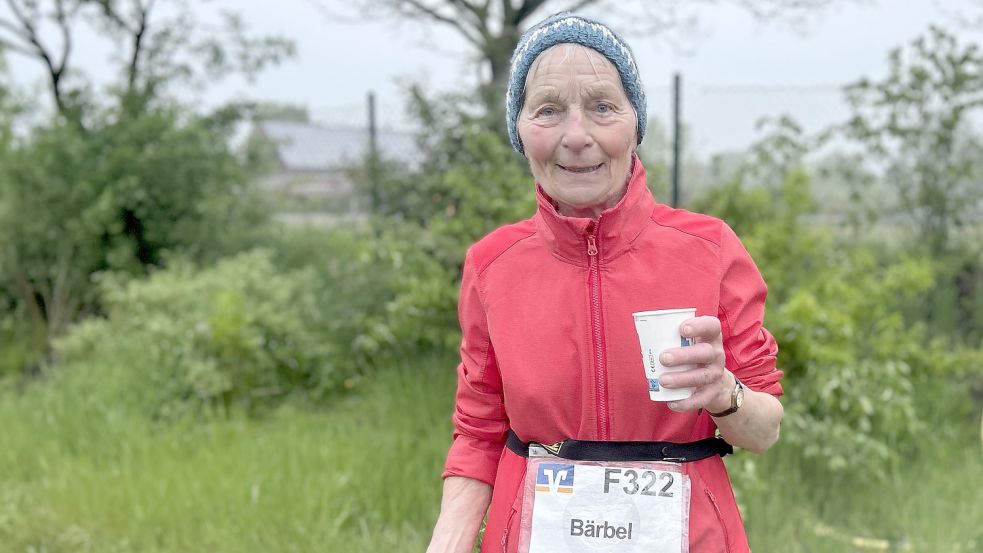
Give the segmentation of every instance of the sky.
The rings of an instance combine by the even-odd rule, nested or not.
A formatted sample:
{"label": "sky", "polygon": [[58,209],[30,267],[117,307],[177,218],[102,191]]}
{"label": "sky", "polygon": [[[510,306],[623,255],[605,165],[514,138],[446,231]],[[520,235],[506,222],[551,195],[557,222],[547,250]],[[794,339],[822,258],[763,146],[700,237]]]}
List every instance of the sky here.
{"label": "sky", "polygon": [[[876,77],[886,74],[888,52],[925,32],[930,23],[940,24],[968,41],[983,40],[983,34],[955,24],[953,12],[983,15],[983,3],[978,0],[840,0],[794,24],[784,21],[760,21],[746,11],[727,3],[697,9],[698,29],[653,36],[629,35],[649,97],[648,113],[667,124],[672,114],[671,86],[673,73],[680,73],[683,85],[682,118],[690,130],[688,146],[702,156],[746,147],[756,138],[755,124],[761,118],[789,114],[812,131],[843,120],[849,115],[839,88],[863,76]],[[207,108],[232,100],[264,100],[306,105],[315,120],[332,125],[362,125],[366,119],[366,96],[371,90],[377,95],[380,125],[400,130],[411,124],[404,111],[405,83],[422,81],[431,92],[465,90],[477,82],[478,68],[467,45],[454,31],[441,25],[390,21],[356,21],[334,17],[352,1],[319,0],[329,10],[318,9],[317,0],[214,0],[195,5],[204,19],[219,9],[236,10],[255,33],[283,35],[296,41],[297,56],[251,81],[236,77],[215,84],[202,91],[185,91],[190,101]],[[81,34],[73,59],[99,84],[113,78],[106,60],[113,50],[104,40]],[[8,55],[8,70],[19,85],[40,88],[42,75],[35,61]]]}

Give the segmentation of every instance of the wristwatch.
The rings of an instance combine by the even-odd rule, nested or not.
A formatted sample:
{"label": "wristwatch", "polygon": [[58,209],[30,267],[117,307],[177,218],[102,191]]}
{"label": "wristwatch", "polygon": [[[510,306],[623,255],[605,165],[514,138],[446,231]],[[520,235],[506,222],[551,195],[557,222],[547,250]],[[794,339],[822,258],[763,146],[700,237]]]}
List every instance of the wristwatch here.
{"label": "wristwatch", "polygon": [[724,417],[733,414],[741,408],[744,398],[744,386],[734,374],[735,386],[731,395],[731,406],[727,409],[719,413],[708,412],[712,417],[717,418]]}

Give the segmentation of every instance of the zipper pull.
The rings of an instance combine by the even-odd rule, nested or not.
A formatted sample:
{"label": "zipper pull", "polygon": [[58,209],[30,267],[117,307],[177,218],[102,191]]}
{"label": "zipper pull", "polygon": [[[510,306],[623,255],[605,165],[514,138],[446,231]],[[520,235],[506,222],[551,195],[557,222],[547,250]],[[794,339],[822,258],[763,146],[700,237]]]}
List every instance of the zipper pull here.
{"label": "zipper pull", "polygon": [[598,251],[596,245],[595,239],[593,235],[588,235],[587,237],[588,247],[587,251],[588,255],[592,257],[597,255]]}

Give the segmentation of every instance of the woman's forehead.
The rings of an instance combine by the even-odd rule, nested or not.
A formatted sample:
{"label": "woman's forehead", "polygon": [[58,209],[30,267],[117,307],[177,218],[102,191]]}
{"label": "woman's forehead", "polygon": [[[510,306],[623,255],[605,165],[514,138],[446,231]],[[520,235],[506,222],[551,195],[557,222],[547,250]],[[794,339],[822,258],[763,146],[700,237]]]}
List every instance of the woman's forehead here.
{"label": "woman's forehead", "polygon": [[531,66],[526,78],[527,86],[535,80],[540,74],[559,70],[572,69],[577,66],[581,68],[587,68],[597,76],[605,75],[609,77],[613,75],[620,81],[620,74],[613,63],[597,51],[583,45],[572,43],[561,43],[553,46],[545,50],[536,58]]}
{"label": "woman's forehead", "polygon": [[527,75],[523,93],[527,100],[530,95],[539,96],[550,90],[554,96],[560,93],[556,90],[557,79],[563,80],[571,74],[576,76],[593,75],[595,85],[608,89],[608,93],[626,97],[620,75],[615,65],[603,55],[588,47],[577,44],[563,43],[548,48],[535,59]]}

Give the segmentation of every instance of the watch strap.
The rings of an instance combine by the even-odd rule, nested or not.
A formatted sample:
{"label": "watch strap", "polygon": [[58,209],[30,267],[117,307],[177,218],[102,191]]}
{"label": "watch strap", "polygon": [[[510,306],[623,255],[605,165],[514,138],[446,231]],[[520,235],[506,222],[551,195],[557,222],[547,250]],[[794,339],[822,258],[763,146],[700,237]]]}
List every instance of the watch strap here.
{"label": "watch strap", "polygon": [[719,413],[715,413],[707,411],[712,417],[717,418],[724,417],[732,414],[739,410],[740,406],[738,403],[738,395],[740,390],[744,388],[744,387],[740,380],[733,373],[729,373],[734,376],[735,386],[731,394],[731,406],[727,409]]}

